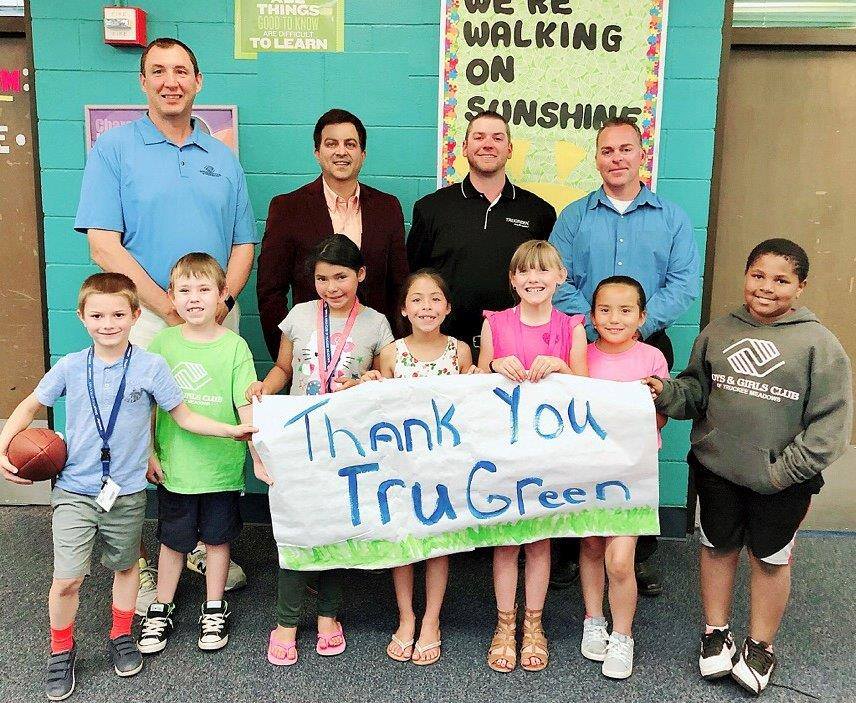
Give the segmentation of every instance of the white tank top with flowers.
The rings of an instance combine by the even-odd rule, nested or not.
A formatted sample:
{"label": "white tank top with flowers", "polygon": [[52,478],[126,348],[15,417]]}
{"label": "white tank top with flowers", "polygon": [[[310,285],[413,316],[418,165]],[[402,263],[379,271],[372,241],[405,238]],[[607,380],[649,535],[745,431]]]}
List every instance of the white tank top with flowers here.
{"label": "white tank top with flowers", "polygon": [[457,340],[450,336],[443,352],[436,360],[426,362],[417,360],[409,350],[403,338],[395,341],[396,359],[394,370],[394,378],[407,378],[431,376],[452,375],[459,373],[457,354]]}

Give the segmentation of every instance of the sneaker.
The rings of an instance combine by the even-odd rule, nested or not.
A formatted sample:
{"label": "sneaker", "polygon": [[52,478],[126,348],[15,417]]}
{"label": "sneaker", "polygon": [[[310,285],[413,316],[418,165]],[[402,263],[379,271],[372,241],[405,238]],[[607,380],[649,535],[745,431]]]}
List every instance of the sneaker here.
{"label": "sneaker", "polygon": [[701,675],[704,679],[711,680],[720,678],[729,674],[732,670],[737,652],[732,633],[727,629],[714,629],[710,634],[704,634],[701,639],[699,661],[699,667]]}
{"label": "sneaker", "polygon": [[209,651],[219,650],[227,644],[229,638],[228,631],[229,627],[228,622],[231,613],[225,600],[214,600],[205,602],[202,608],[202,613],[199,619],[200,629],[200,635],[197,646],[202,650]]}
{"label": "sneaker", "polygon": [[73,693],[75,686],[75,676],[76,642],[69,651],[50,655],[48,661],[45,681],[47,698],[52,701],[58,701],[66,699]]}
{"label": "sneaker", "polygon": [[609,637],[607,630],[607,620],[603,617],[591,617],[585,619],[583,625],[583,631],[581,645],[581,653],[588,659],[595,661],[603,662],[606,656]]}
{"label": "sneaker", "polygon": [[767,643],[755,641],[747,637],[744,643],[738,660],[731,671],[731,676],[741,687],[754,694],[758,695],[765,689],[777,664],[777,660],[774,654],[766,649]]}
{"label": "sneaker", "polygon": [[632,673],[633,667],[634,641],[630,636],[613,632],[609,638],[606,655],[602,667],[602,675],[615,679],[627,679]]}
{"label": "sneaker", "polygon": [[113,665],[116,674],[121,677],[129,677],[138,673],[143,667],[143,659],[136,643],[130,635],[124,635],[108,641],[108,659]]}
{"label": "sneaker", "polygon": [[[227,592],[245,587],[247,583],[246,574],[240,566],[230,559],[230,563],[225,588]],[[199,544],[193,551],[188,554],[186,562],[187,568],[200,574],[204,575],[206,570],[206,550],[205,545]]]}
{"label": "sneaker", "polygon": [[139,616],[145,616],[150,606],[156,601],[157,595],[157,569],[151,566],[149,562],[140,557],[139,562],[140,570],[139,575],[140,585],[135,608],[135,613]]}
{"label": "sneaker", "polygon": [[660,595],[663,591],[662,577],[658,569],[646,561],[635,564],[635,572],[638,594],[644,596],[652,597]]}
{"label": "sneaker", "polygon": [[138,643],[139,650],[144,654],[153,654],[163,651],[174,628],[174,622],[173,617],[174,605],[157,602],[150,605],[141,625],[141,631]]}

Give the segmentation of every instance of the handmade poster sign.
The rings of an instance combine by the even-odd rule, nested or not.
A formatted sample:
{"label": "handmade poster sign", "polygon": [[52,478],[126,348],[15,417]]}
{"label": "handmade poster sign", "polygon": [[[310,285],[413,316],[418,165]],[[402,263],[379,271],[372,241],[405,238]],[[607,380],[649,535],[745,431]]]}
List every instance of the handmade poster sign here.
{"label": "handmade poster sign", "polygon": [[347,391],[319,396],[270,396],[254,407],[255,444],[274,482],[269,493],[273,529],[281,567],[302,570],[387,567],[484,546],[525,543],[548,537],[658,533],[658,470],[655,413],[648,389],[640,383],[619,383],[555,374],[538,383],[513,384],[497,374],[396,380],[366,383]]}

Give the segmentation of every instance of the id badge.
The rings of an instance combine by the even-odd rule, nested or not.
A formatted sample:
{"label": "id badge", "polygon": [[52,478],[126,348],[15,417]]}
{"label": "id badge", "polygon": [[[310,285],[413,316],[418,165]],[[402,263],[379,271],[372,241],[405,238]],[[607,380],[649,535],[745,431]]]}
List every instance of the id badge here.
{"label": "id badge", "polygon": [[109,512],[119,494],[121,487],[113,479],[108,476],[104,485],[96,498],[96,502],[105,512]]}

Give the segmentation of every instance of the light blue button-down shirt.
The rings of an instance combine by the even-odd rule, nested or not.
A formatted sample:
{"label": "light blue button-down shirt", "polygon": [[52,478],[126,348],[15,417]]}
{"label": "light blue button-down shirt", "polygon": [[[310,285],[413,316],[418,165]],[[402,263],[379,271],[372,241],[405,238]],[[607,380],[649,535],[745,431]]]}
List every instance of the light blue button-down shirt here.
{"label": "light blue button-down shirt", "polygon": [[[143,490],[147,486],[145,477],[150,449],[152,407],[155,402],[168,413],[182,402],[183,396],[164,358],[134,346],[128,367],[124,395],[109,444],[111,455],[110,477],[121,487],[120,496]],[[45,375],[33,393],[42,405],[52,407],[61,396],[66,396],[66,416],[65,439],[68,451],[67,463],[56,482],[63,490],[83,495],[96,496],[101,488],[102,469],[100,459],[102,442],[97,429],[87,389],[87,362],[88,348],[62,357]],[[112,410],[122,375],[123,358],[108,366],[96,355],[93,360],[93,378],[99,409],[106,422]]]}
{"label": "light blue button-down shirt", "polygon": [[193,121],[193,132],[181,147],[166,139],[147,116],[109,130],[98,138],[88,156],[74,228],[83,233],[90,228],[121,232],[123,245],[157,284],[167,289],[170,269],[178,259],[190,252],[205,252],[216,258],[225,271],[233,244],[259,243],[244,173],[236,157],[227,146],[201,130],[198,122]]}
{"label": "light blue button-down shirt", "polygon": [[[549,239],[561,254],[568,272],[568,280],[557,289],[553,302],[558,309],[569,314],[590,314],[593,290],[601,280],[614,275],[627,275],[642,283],[647,299],[647,318],[639,333],[644,338],[674,323],[700,294],[700,259],[689,217],[679,206],[658,196],[643,185],[641,190],[622,215],[618,212],[601,188],[570,204],[560,214]],[[593,338],[592,324],[587,323],[588,337]]]}

